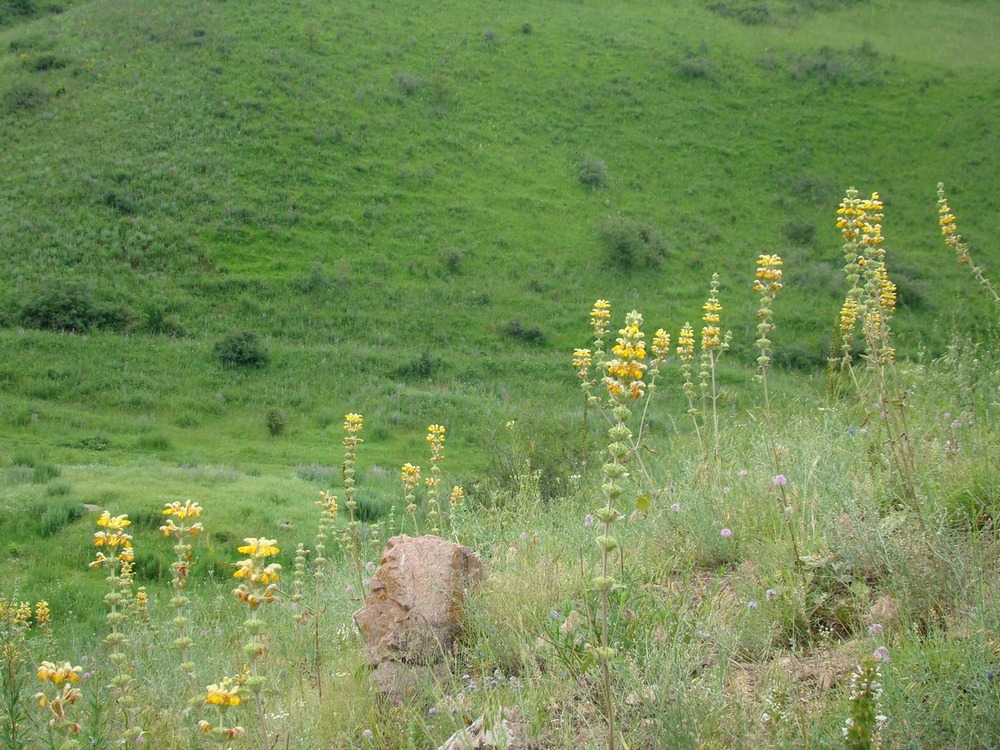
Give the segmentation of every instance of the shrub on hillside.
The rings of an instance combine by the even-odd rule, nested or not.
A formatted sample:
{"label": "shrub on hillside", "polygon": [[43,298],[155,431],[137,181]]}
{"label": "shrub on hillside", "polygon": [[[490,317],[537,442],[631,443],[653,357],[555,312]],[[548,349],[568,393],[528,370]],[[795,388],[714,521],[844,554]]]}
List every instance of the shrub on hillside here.
{"label": "shrub on hillside", "polygon": [[588,155],[580,162],[578,175],[580,183],[586,186],[598,189],[602,189],[606,187],[608,182],[608,169],[605,161],[590,155]]}
{"label": "shrub on hillside", "polygon": [[279,437],[284,434],[288,421],[286,413],[276,406],[272,406],[267,409],[265,419],[269,434],[273,437]]}
{"label": "shrub on hillside", "polygon": [[625,271],[659,266],[668,252],[668,245],[658,230],[647,223],[623,214],[614,214],[601,220],[598,227],[598,232],[605,259],[613,266]]}
{"label": "shrub on hillside", "polygon": [[49,95],[44,89],[29,82],[16,82],[4,95],[3,100],[4,109],[10,112],[29,111],[41,107],[48,101]]}
{"label": "shrub on hillside", "polygon": [[89,287],[73,282],[55,281],[42,288],[36,297],[29,299],[22,307],[19,315],[21,324],[28,328],[56,331],[83,332],[95,329],[124,330],[131,320],[128,310],[119,306],[102,304],[97,301]]}
{"label": "shrub on hillside", "polygon": [[226,336],[215,345],[215,356],[225,369],[259,368],[263,367],[269,362],[269,353],[263,346],[256,334],[252,332],[247,331],[230,334]]}

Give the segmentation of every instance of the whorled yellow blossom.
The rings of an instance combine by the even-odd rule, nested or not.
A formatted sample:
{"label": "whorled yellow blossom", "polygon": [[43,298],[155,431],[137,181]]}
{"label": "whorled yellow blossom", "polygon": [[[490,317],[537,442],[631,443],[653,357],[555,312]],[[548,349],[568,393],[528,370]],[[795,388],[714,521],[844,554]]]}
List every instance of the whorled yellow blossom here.
{"label": "whorled yellow blossom", "polygon": [[428,443],[441,445],[445,442],[445,437],[446,427],[439,425],[433,424],[428,427],[426,439]]}
{"label": "whorled yellow blossom", "polygon": [[661,362],[665,360],[671,353],[671,335],[660,327],[655,333],[650,347],[656,361]]}
{"label": "whorled yellow blossom", "polygon": [[689,363],[693,361],[696,343],[693,328],[690,323],[685,323],[680,332],[678,339],[678,345],[676,351],[677,356],[681,359],[682,362]]}
{"label": "whorled yellow blossom", "polygon": [[243,701],[238,694],[241,686],[228,677],[224,677],[218,684],[209,685],[206,689],[205,703],[209,705],[224,706],[231,707],[240,705]]}
{"label": "whorled yellow blossom", "polygon": [[887,270],[883,264],[876,272],[879,286],[879,296],[883,314],[889,316],[895,313],[897,298],[897,286],[889,279]]}
{"label": "whorled yellow blossom", "polygon": [[339,511],[338,499],[336,495],[325,491],[321,491],[319,500],[315,501],[315,505],[323,511],[323,515],[330,519],[334,518]]}
{"label": "whorled yellow blossom", "polygon": [[217,742],[224,742],[230,740],[237,739],[245,733],[245,729],[240,726],[229,727],[221,726],[216,727],[206,720],[199,720],[198,725],[199,729],[211,739]]}
{"label": "whorled yellow blossom", "polygon": [[107,547],[113,550],[119,547],[127,549],[131,547],[133,537],[123,530],[131,524],[126,514],[112,517],[108,511],[104,511],[97,521],[97,525],[107,530],[95,532],[93,546],[98,547]]}
{"label": "whorled yellow blossom", "polygon": [[34,620],[37,625],[44,627],[51,624],[51,613],[48,601],[42,600],[35,603],[35,609]]}
{"label": "whorled yellow blossom", "polygon": [[68,661],[58,666],[54,662],[43,661],[37,669],[36,673],[39,680],[44,683],[49,682],[55,685],[59,685],[64,682],[75,683],[79,682],[83,667],[71,665]]}
{"label": "whorled yellow blossom", "polygon": [[201,516],[203,509],[197,502],[194,502],[189,499],[182,504],[178,501],[166,503],[161,515],[173,516],[180,520],[184,520],[190,518],[195,519]]}
{"label": "whorled yellow blossom", "polygon": [[450,496],[450,504],[453,506],[460,506],[464,501],[464,489],[460,486],[453,486]]}
{"label": "whorled yellow blossom", "polygon": [[277,555],[280,551],[276,544],[276,540],[261,538],[244,538],[244,545],[237,548],[238,552],[249,555],[255,558],[262,558]]}
{"label": "whorled yellow blossom", "polygon": [[362,415],[354,413],[350,413],[344,416],[346,417],[342,427],[347,434],[343,439],[343,444],[349,448],[355,448],[364,440],[357,435],[363,430],[364,424],[364,419]]}
{"label": "whorled yellow blossom", "polygon": [[610,331],[609,324],[611,313],[610,311],[611,305],[607,300],[599,299],[595,303],[590,313],[590,324],[594,331],[596,337],[600,339]]}
{"label": "whorled yellow blossom", "polygon": [[644,333],[640,330],[643,322],[641,314],[634,310],[626,316],[625,326],[621,329],[612,350],[613,358],[603,363],[605,375],[603,382],[609,394],[615,399],[626,397],[636,401],[644,394],[645,385],[643,378],[648,366],[642,361],[647,357]]}
{"label": "whorled yellow blossom", "polygon": [[408,494],[416,490],[420,483],[421,473],[420,467],[407,462],[402,467],[401,474],[401,478],[403,485],[404,492]]}
{"label": "whorled yellow blossom", "polygon": [[589,370],[592,364],[592,354],[590,349],[586,348],[576,348],[573,352],[572,364],[580,378],[585,380],[588,376]]}
{"label": "whorled yellow blossom", "polygon": [[236,561],[236,569],[233,574],[233,578],[249,580],[252,583],[265,586],[279,580],[279,572],[283,566],[276,563],[271,563],[263,567],[257,564],[253,558]]}
{"label": "whorled yellow blossom", "polygon": [[842,334],[849,336],[853,333],[856,327],[858,315],[858,304],[856,300],[849,298],[844,301],[839,313],[839,328]]}
{"label": "whorled yellow blossom", "polygon": [[966,264],[970,262],[969,248],[957,230],[956,218],[948,204],[943,183],[939,182],[937,187],[938,195],[939,226],[941,227],[941,233],[945,238],[945,243],[956,251],[959,264]]}
{"label": "whorled yellow blossom", "polygon": [[767,291],[778,292],[782,287],[782,271],[780,267],[783,263],[782,259],[777,254],[761,254],[756,261],[757,269],[753,286],[754,291],[760,292]]}

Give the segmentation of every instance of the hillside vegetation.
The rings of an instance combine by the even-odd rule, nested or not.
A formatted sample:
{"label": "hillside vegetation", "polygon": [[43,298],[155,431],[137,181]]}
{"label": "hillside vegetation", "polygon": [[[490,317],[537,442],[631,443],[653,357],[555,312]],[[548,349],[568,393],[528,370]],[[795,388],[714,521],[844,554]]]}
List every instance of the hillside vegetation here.
{"label": "hillside vegetation", "polygon": [[[276,539],[288,593],[297,545],[316,546],[317,492],[344,490],[343,415],[365,415],[350,522],[342,506],[328,567],[318,566],[308,633],[273,606],[267,714],[239,714],[250,730],[313,747],[437,747],[466,717],[512,708],[541,747],[678,747],[841,747],[853,668],[876,647],[886,647],[883,747],[993,747],[998,743],[997,468],[980,457],[997,455],[997,305],[940,237],[937,185],[942,180],[961,235],[987,277],[1000,278],[992,225],[1000,215],[996,153],[1000,152],[1000,6],[974,0],[679,0],[675,2],[308,2],[8,0],[0,6],[0,542],[8,560],[0,596],[7,652],[0,738],[4,750],[42,743],[42,719],[13,720],[39,660],[102,655],[104,577],[87,569],[96,511],[128,514],[135,539],[135,583],[149,588],[148,610],[126,595],[130,647],[156,686],[134,705],[155,747],[203,747],[177,697],[187,688],[169,648],[172,546],[159,533],[164,505],[192,497],[206,509],[206,534],[186,563],[199,638],[234,647],[197,655],[204,684],[238,672],[244,631],[228,590],[241,538]],[[362,565],[374,566],[386,536],[434,526],[425,485],[408,513],[399,466],[428,462],[428,425],[447,426],[441,502],[443,532],[475,548],[491,572],[475,600],[467,640],[448,658],[452,682],[422,685],[416,701],[384,712],[367,688],[351,620]],[[597,299],[612,300],[609,346],[635,307],[650,346],[658,327],[673,336],[647,407],[634,413],[633,467],[617,512],[627,519],[618,551],[593,548],[607,494],[608,428],[614,421],[597,346],[589,375],[572,364],[574,348],[594,345],[587,319]],[[896,288],[890,341],[853,341],[854,371],[833,372],[848,289],[837,209],[849,187],[880,196],[886,268]],[[730,350],[710,363],[711,381],[685,392],[677,335],[687,321],[700,332],[713,273]],[[784,261],[766,374],[757,369],[761,296],[752,289],[759,255],[778,253]],[[122,718],[93,698],[89,747],[109,747]],[[18,601],[49,602],[55,633],[16,619]],[[601,595],[616,655],[607,683],[601,673]],[[592,579],[611,563],[619,581],[606,592]],[[507,680],[474,697],[466,684]],[[92,672],[110,684],[110,661]],[[445,501],[461,485],[465,503]]]}

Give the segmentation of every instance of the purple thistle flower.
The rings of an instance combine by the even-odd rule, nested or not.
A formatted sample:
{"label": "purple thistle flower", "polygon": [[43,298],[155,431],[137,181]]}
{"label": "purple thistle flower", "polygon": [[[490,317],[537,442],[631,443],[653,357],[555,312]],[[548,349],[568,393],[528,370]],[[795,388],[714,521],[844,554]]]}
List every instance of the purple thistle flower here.
{"label": "purple thistle flower", "polygon": [[773,479],[774,485],[779,487],[787,485],[787,478],[781,474],[777,474]]}
{"label": "purple thistle flower", "polygon": [[728,528],[724,528],[720,531],[720,535],[724,538],[728,538],[732,536],[732,531]]}

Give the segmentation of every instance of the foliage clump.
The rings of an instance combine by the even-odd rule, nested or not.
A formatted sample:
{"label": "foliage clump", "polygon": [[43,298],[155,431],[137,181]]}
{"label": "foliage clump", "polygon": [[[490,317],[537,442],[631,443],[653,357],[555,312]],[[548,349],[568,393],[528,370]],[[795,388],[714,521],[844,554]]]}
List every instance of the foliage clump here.
{"label": "foliage clump", "polygon": [[668,243],[657,229],[648,223],[624,214],[614,214],[601,220],[598,226],[599,239],[605,261],[612,267],[625,271],[658,268],[669,252]]}
{"label": "foliage clump", "polygon": [[214,350],[216,357],[225,369],[251,369],[265,367],[269,361],[269,353],[255,333],[248,331],[229,334],[217,343]]}
{"label": "foliage clump", "polygon": [[88,286],[74,282],[55,281],[42,288],[36,296],[29,298],[20,310],[20,323],[28,328],[64,332],[84,333],[91,330],[106,330],[121,331],[128,327],[130,320],[129,312],[123,307],[99,302]]}

